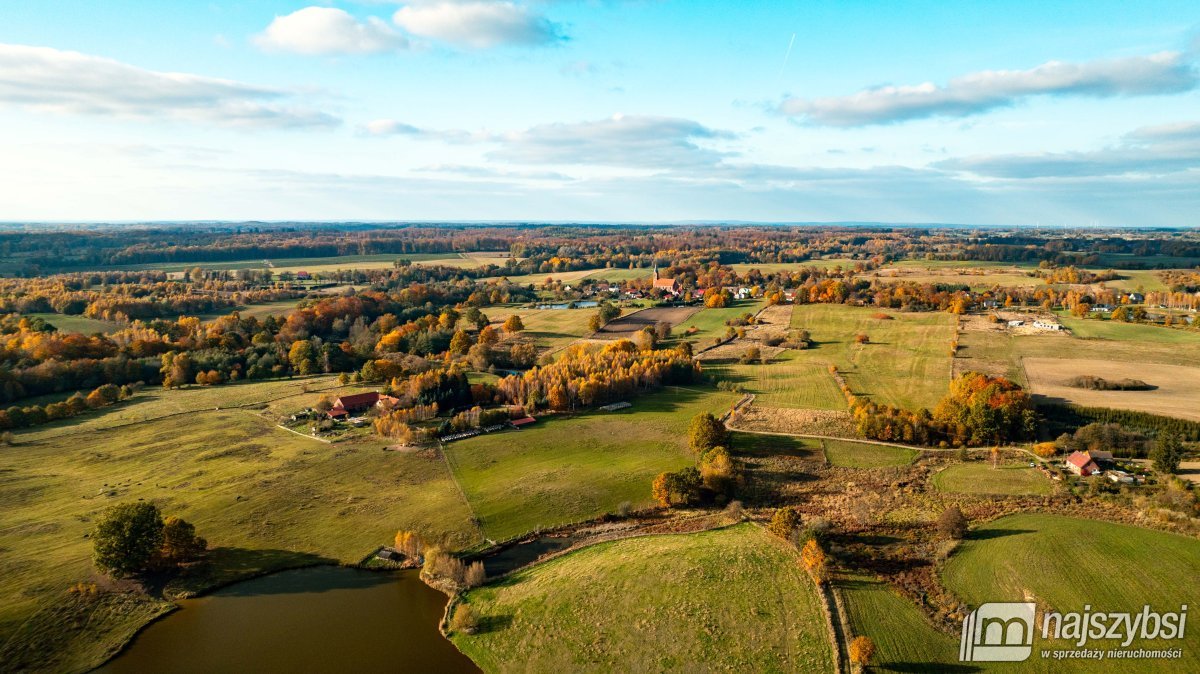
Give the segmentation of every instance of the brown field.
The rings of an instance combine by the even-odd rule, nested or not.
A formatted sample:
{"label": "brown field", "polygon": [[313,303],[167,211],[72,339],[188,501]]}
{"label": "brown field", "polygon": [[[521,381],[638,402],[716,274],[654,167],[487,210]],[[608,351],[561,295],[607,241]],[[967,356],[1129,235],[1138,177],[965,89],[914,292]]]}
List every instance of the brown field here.
{"label": "brown field", "polygon": [[652,327],[659,322],[664,321],[674,326],[686,320],[693,314],[698,311],[698,307],[652,307],[619,318],[609,323],[596,333],[594,337],[608,339],[618,339],[630,337],[636,332],[646,327]]}
{"label": "brown field", "polygon": [[[1200,368],[1165,364],[1087,359],[1026,358],[1023,363],[1034,394],[1087,406],[1120,408],[1200,421]],[[1067,380],[1080,375],[1092,375],[1114,380],[1130,378],[1140,380],[1158,388],[1146,391],[1104,391],[1083,389],[1066,385]]]}

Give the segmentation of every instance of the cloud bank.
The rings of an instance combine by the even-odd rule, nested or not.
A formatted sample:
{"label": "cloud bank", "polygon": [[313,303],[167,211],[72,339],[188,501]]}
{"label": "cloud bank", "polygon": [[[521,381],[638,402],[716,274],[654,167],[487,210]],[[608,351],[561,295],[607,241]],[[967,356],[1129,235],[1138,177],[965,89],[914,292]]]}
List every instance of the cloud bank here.
{"label": "cloud bank", "polygon": [[340,125],[341,119],[325,112],[291,105],[292,93],[283,90],[190,74],[152,71],[110,59],[50,48],[7,44],[0,44],[0,103],[42,111],[144,119],[171,119],[224,126],[270,128],[326,127]]}
{"label": "cloud bank", "polygon": [[791,98],[781,103],[780,110],[785,115],[800,117],[813,125],[851,127],[891,123],[935,117],[967,117],[994,109],[1013,106],[1030,97],[1042,95],[1105,98],[1169,94],[1190,91],[1200,85],[1200,75],[1180,52],[1163,52],[1158,54],[1088,62],[1077,64],[1053,61],[1025,70],[982,71],[955,78],[943,87],[927,82],[919,85],[889,86],[866,89],[848,96],[809,99]]}
{"label": "cloud bank", "polygon": [[434,39],[462,48],[481,49],[505,46],[538,46],[551,44],[565,40],[565,35],[561,26],[521,5],[508,1],[484,0],[424,0],[401,7],[392,17],[396,24],[413,35]]}

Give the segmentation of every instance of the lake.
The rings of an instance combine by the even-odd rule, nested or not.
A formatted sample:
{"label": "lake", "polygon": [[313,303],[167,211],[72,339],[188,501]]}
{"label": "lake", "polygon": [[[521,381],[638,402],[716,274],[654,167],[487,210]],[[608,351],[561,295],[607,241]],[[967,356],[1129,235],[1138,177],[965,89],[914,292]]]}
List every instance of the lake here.
{"label": "lake", "polygon": [[95,671],[110,674],[157,672],[187,673],[243,672],[270,673],[372,671],[474,672],[480,670],[437,630],[448,597],[420,582],[416,571],[380,572],[325,566],[286,571],[232,585],[203,597],[180,601],[181,608],[145,628],[122,654]]}

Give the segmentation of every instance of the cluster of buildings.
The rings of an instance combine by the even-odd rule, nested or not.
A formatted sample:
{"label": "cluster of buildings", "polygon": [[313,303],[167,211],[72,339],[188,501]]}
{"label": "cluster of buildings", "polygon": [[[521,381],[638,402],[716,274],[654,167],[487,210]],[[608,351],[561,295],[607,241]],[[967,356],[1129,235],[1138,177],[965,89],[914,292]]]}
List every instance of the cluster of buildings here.
{"label": "cluster of buildings", "polygon": [[1065,466],[1071,473],[1083,477],[1087,477],[1095,475],[1103,475],[1113,482],[1121,484],[1136,484],[1139,480],[1138,476],[1129,473],[1116,468],[1115,462],[1112,452],[1100,450],[1088,450],[1086,451],[1077,451],[1068,456],[1065,462]]}

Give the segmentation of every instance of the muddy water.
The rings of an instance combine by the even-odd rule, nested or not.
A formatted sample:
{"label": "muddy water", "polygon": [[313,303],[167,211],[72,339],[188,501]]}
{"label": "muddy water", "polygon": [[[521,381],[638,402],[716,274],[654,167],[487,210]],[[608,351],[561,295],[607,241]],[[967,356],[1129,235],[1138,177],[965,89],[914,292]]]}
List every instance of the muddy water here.
{"label": "muddy water", "polygon": [[108,674],[136,673],[307,672],[392,671],[435,672],[479,672],[478,668],[439,633],[437,626],[448,598],[419,581],[415,571],[385,573],[335,567],[319,567],[283,572],[233,585],[201,598],[181,601],[182,608],[146,628],[122,654],[96,671]]}

